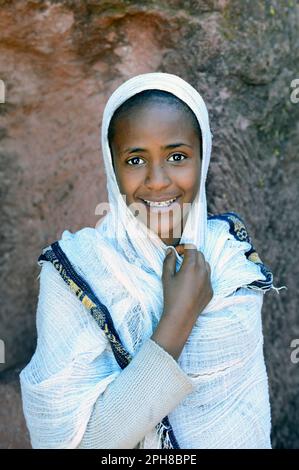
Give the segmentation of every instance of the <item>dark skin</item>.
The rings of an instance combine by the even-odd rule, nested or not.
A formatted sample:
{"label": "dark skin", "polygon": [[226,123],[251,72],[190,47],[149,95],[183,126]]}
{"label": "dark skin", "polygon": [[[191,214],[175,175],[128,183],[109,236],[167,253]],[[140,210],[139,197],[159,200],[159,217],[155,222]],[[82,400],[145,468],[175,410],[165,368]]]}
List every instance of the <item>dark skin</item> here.
{"label": "dark skin", "polygon": [[[134,109],[124,117],[120,116],[116,121],[115,134],[111,147],[116,177],[121,193],[126,195],[126,205],[142,204],[146,206],[142,199],[156,201],[160,199],[166,200],[178,197],[176,202],[180,207],[180,218],[173,216],[169,212],[160,214],[150,212],[147,208],[147,226],[149,227],[150,216],[157,221],[155,231],[165,244],[175,246],[179,243],[187,218],[187,213],[183,211],[183,204],[192,203],[199,189],[201,164],[200,138],[192,125],[191,119],[183,110],[179,110],[166,103],[152,103]],[[163,148],[168,145],[177,143],[184,144],[171,148]],[[140,148],[144,150],[130,151],[127,148]]]}
{"label": "dark skin", "polygon": [[[192,203],[199,189],[201,164],[200,151],[200,139],[193,126],[191,118],[183,111],[166,104],[154,104],[140,107],[133,112],[126,114],[125,118],[119,117],[116,123],[114,138],[111,147],[116,177],[121,193],[126,195],[126,204],[142,203],[140,198],[155,201],[159,199],[166,200],[178,195],[178,204]],[[171,219],[166,212],[162,215],[157,226],[157,232],[164,244],[176,246],[176,250],[184,257],[180,270],[176,273],[176,260],[173,250],[164,260],[162,278],[164,302],[163,313],[158,325],[151,338],[177,360],[199,315],[212,298],[213,294],[210,278],[210,267],[203,255],[193,244],[179,245],[180,237],[172,236],[178,223],[182,232],[187,217],[180,211],[179,220]],[[180,143],[181,145],[174,148],[162,149],[168,144]],[[170,229],[167,238],[163,235],[165,226]],[[135,151],[125,151],[134,147]]]}

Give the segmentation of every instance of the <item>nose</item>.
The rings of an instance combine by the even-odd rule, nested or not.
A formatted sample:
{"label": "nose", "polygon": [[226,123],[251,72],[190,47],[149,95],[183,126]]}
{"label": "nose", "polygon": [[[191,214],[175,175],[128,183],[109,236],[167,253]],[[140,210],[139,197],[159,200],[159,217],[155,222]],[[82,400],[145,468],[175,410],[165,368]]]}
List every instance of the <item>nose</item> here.
{"label": "nose", "polygon": [[145,183],[146,185],[149,189],[158,191],[170,185],[171,183],[171,179],[168,174],[163,165],[162,165],[156,164],[158,165],[151,165],[148,171],[145,179]]}

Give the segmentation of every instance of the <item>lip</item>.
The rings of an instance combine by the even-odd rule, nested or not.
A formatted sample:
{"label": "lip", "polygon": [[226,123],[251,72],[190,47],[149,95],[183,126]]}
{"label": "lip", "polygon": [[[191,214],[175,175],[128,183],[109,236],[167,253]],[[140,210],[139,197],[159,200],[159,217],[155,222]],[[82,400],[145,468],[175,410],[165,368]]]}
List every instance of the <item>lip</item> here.
{"label": "lip", "polygon": [[177,199],[181,196],[179,195],[175,195],[177,196],[163,197],[162,197],[154,199],[142,198],[140,197],[139,199],[143,200],[142,201],[146,200],[152,202],[162,202],[167,201],[173,199]]}
{"label": "lip", "polygon": [[[181,197],[182,196],[177,196],[175,200],[169,206],[151,207],[147,204],[146,204],[142,198],[139,198],[145,206],[148,211],[156,213],[160,213],[169,212],[173,207],[176,203],[178,203]],[[175,198],[171,198],[169,199],[173,199]],[[154,201],[157,202],[159,201]],[[161,202],[160,200],[159,202]]]}

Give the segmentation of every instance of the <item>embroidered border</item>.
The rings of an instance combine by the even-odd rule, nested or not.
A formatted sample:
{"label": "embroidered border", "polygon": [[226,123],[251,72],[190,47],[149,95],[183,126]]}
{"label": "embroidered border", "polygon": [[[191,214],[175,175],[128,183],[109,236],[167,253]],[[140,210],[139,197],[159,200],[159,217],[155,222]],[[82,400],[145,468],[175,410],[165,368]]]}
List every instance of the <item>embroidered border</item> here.
{"label": "embroidered border", "polygon": [[229,225],[229,232],[233,235],[236,240],[241,241],[245,241],[249,243],[251,247],[245,254],[247,259],[257,264],[260,268],[263,275],[265,275],[266,280],[257,280],[247,285],[248,288],[255,289],[260,289],[264,291],[270,290],[273,285],[273,275],[269,268],[263,263],[255,249],[252,243],[252,240],[249,234],[243,221],[239,215],[233,212],[229,212],[225,213],[219,214],[214,215],[208,212],[208,219],[215,219],[222,220],[226,221]]}
{"label": "embroidered border", "polygon": [[[115,357],[122,370],[126,367],[133,358],[123,347],[119,336],[115,329],[112,318],[109,311],[106,306],[99,301],[86,281],[76,272],[68,258],[61,248],[58,241],[56,241],[43,249],[41,254],[38,259],[38,264],[41,265],[44,261],[48,261],[52,263],[71,290],[82,303],[90,312],[92,316],[100,327],[105,333],[111,345]],[[167,415],[155,426],[159,434],[162,430],[161,436],[162,448],[180,449],[179,445],[176,439]]]}
{"label": "embroidered border", "polygon": [[[114,326],[112,318],[106,306],[100,302],[86,281],[76,272],[68,258],[61,248],[58,241],[56,241],[43,249],[41,254],[38,259],[38,264],[41,265],[43,261],[50,261],[76,296],[89,311],[97,323],[104,332],[108,339],[115,357],[120,367],[123,369],[130,363],[132,357],[123,347],[119,336]],[[261,271],[267,279],[255,281],[247,285],[248,288],[266,290],[272,289],[273,281],[273,275],[266,265],[262,262],[258,254],[254,248],[250,237],[243,221],[235,212],[228,212],[222,214],[214,215],[208,212],[208,219],[214,219],[225,220],[229,225],[229,230],[236,240],[248,242],[252,247],[245,254],[248,259],[260,266]],[[155,426],[160,433],[162,429],[162,448],[167,448],[180,449],[167,415]]]}
{"label": "embroidered border", "polygon": [[44,249],[38,259],[38,264],[40,264],[44,261],[50,261],[58,271],[64,280],[82,303],[90,312],[92,316],[103,331],[109,340],[116,359],[122,369],[128,365],[132,358],[132,357],[123,347],[119,336],[115,329],[110,313],[105,305],[100,302],[84,279],[75,271],[69,260],[59,245],[58,240]]}

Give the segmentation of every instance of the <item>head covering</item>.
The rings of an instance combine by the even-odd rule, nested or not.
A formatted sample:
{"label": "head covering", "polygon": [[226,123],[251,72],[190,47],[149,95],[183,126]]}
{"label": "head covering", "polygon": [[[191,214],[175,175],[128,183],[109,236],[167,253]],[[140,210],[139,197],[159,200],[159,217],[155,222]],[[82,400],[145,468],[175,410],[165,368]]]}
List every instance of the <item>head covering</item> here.
{"label": "head covering", "polygon": [[[223,214],[207,216],[205,183],[211,155],[211,134],[207,109],[201,96],[190,84],[176,75],[165,73],[146,73],[134,77],[121,84],[111,95],[104,110],[101,139],[110,210],[95,228],[86,227],[74,233],[67,230],[63,232],[59,245],[78,273],[82,275],[110,312],[116,331],[129,354],[134,356],[143,342],[152,335],[163,313],[163,292],[161,278],[167,245],[140,220],[135,217],[122,198],[114,173],[107,132],[112,115],[121,104],[136,93],[149,89],[163,90],[172,93],[188,105],[198,120],[202,134],[202,160],[199,189],[188,215],[180,243],[193,243],[204,255],[211,267],[211,280],[214,296],[198,318],[177,362],[193,380],[196,388],[168,417],[181,448],[270,447],[270,414],[267,376],[264,362],[261,311],[264,291],[274,289],[272,273],[261,261],[253,246],[243,221],[237,214],[230,212]],[[64,340],[61,348],[58,337],[55,344],[55,364],[49,353],[51,333],[52,322],[45,318],[39,319],[39,343],[33,359],[23,372],[21,377],[24,411],[35,447],[40,447],[45,440],[48,447],[76,447],[80,441],[94,405],[99,395],[121,370],[111,353],[94,358],[94,338],[86,331],[80,337],[80,347],[74,334],[72,341],[67,322],[58,316],[55,321]],[[162,434],[154,429],[140,444],[141,448],[162,448]],[[80,365],[70,380],[70,361],[81,350]],[[45,423],[35,411],[37,400],[49,427],[51,432],[45,430]],[[177,254],[177,270],[184,258]],[[92,374],[88,373],[92,357]],[[70,397],[66,404],[64,397],[65,393]]]}
{"label": "head covering", "polygon": [[[200,179],[200,187],[194,201],[181,238],[181,243],[194,243],[199,249],[203,249],[207,230],[207,209],[205,184],[210,160],[212,135],[210,130],[208,112],[205,104],[199,93],[188,83],[178,76],[166,73],[148,73],[132,77],[116,89],[109,99],[104,110],[102,126],[102,136],[101,140],[105,169],[107,177],[107,188],[109,201],[113,213],[117,207],[120,218],[116,218],[117,223],[124,223],[127,230],[128,237],[134,240],[135,250],[151,265],[153,261],[151,250],[155,245],[157,256],[157,271],[161,270],[161,261],[164,257],[167,246],[159,237],[149,231],[143,223],[134,224],[134,216],[125,204],[119,190],[112,164],[112,157],[108,141],[108,130],[111,119],[116,109],[125,101],[132,96],[144,90],[153,89],[163,90],[173,94],[189,106],[198,120],[202,133],[202,159]],[[152,240],[148,240],[148,234],[152,235]]]}
{"label": "head covering", "polygon": [[[179,76],[167,73],[154,72],[135,76],[122,83],[111,95],[105,107],[102,121],[101,142],[105,171],[107,179],[107,189],[110,213],[104,218],[96,228],[106,240],[110,239],[110,251],[107,250],[107,263],[117,271],[119,279],[121,279],[120,267],[124,265],[120,259],[114,264],[111,258],[111,252],[115,250],[119,253],[123,252],[130,260],[130,270],[125,265],[123,284],[128,287],[131,273],[131,286],[136,295],[136,274],[135,267],[139,271],[141,265],[145,270],[152,270],[160,281],[165,253],[168,247],[173,248],[177,258],[177,271],[183,259],[171,245],[166,245],[153,230],[149,229],[127,206],[118,186],[112,163],[112,157],[108,140],[108,131],[111,118],[119,106],[135,94],[148,89],[164,90],[171,93],[188,105],[197,118],[202,134],[202,158],[199,189],[193,202],[179,243],[193,243],[205,256],[212,266],[212,279],[216,272],[216,263],[220,260],[221,256],[217,259],[212,252],[215,248],[212,235],[213,229],[209,228],[209,240],[207,240],[208,226],[206,191],[206,180],[210,161],[212,144],[212,134],[210,128],[208,111],[204,101],[197,90]],[[232,281],[230,289],[253,283],[257,280],[267,280],[262,289],[276,289],[272,283],[273,277],[271,272],[265,268],[260,259],[255,258],[259,265],[250,263],[244,266],[245,257],[243,256],[237,276],[237,286],[233,281],[236,277],[236,272],[229,268],[226,277]],[[242,220],[234,212],[226,217],[220,216],[219,220],[226,220],[224,233],[229,228],[234,234],[243,232],[239,238],[244,244],[234,244],[235,250],[232,250],[232,256],[238,251],[243,250],[243,254],[255,252]],[[145,290],[143,285],[140,299],[142,303],[143,291],[147,290],[150,298],[155,287],[150,285]],[[223,243],[219,238],[217,252],[220,256]],[[261,288],[253,284],[251,288]],[[217,294],[217,288],[214,297],[214,304]],[[149,304],[144,299],[144,306]]]}

